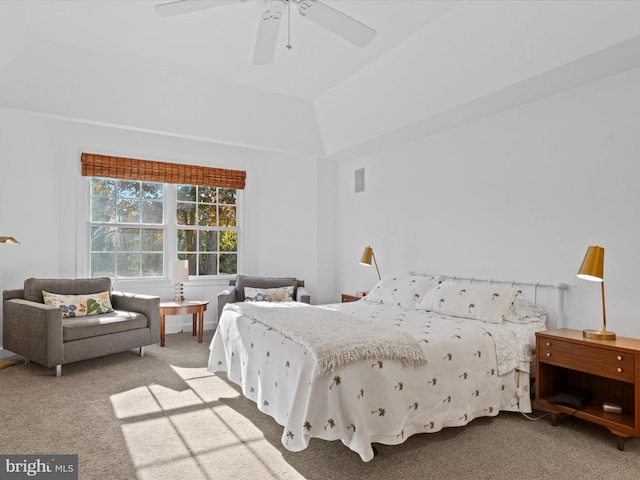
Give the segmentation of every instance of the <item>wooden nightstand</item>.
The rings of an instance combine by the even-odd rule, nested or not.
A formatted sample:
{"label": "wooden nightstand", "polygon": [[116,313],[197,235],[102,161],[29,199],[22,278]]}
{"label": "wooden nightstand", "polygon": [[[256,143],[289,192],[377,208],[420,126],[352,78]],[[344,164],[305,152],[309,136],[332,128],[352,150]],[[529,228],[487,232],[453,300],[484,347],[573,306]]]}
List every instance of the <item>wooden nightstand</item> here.
{"label": "wooden nightstand", "polygon": [[343,293],[341,296],[341,302],[343,303],[350,302],[354,302],[359,300],[363,298],[364,297],[353,294],[349,294]]}
{"label": "wooden nightstand", "polygon": [[[618,450],[624,450],[624,438],[640,436],[640,340],[620,337],[613,341],[585,339],[580,330],[560,329],[536,333],[536,402],[550,411],[552,424],[556,426],[558,414],[568,414],[604,426],[617,436]],[[578,410],[572,407],[548,401],[554,394],[567,389],[574,389],[589,393],[592,398],[583,409]],[[623,410],[622,414],[603,412],[602,402],[612,402],[621,406]]]}

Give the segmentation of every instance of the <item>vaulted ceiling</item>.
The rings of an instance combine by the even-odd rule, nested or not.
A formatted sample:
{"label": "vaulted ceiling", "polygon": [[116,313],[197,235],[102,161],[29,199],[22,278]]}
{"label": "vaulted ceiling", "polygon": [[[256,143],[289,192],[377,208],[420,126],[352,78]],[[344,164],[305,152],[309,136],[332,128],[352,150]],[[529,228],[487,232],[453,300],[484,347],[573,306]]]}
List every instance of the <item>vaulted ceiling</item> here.
{"label": "vaulted ceiling", "polygon": [[341,159],[354,158],[407,142],[640,65],[640,1],[594,1],[326,0],[322,2],[377,30],[374,40],[366,47],[358,48],[297,13],[297,4],[291,3],[291,20],[286,15],[281,23],[273,64],[254,67],[252,57],[259,20],[268,7],[264,0],[239,1],[169,18],[158,15],[153,7],[168,0],[3,0],[0,4],[0,106],[68,119],[228,144]]}

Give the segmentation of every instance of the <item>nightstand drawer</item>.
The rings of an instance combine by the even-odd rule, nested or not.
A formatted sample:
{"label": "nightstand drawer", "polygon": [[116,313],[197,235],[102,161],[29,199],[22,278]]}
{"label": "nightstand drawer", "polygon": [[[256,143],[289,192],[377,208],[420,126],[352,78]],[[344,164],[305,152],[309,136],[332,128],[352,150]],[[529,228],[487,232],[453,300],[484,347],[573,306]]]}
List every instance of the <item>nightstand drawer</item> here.
{"label": "nightstand drawer", "polygon": [[619,351],[612,350],[594,345],[580,345],[575,343],[541,337],[538,346],[539,361],[556,365],[575,370],[633,383],[635,376],[635,355]]}

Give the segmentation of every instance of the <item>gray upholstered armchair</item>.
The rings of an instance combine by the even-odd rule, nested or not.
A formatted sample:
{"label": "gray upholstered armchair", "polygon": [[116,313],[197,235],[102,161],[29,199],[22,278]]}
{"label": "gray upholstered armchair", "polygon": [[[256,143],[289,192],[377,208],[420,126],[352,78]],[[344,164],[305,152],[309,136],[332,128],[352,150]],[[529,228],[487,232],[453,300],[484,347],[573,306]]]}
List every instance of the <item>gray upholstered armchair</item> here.
{"label": "gray upholstered armchair", "polygon": [[[144,355],[143,346],[158,343],[160,334],[159,321],[159,297],[112,291],[111,279],[107,277],[88,279],[26,279],[23,289],[3,291],[3,347],[11,351],[46,367],[56,367],[56,376],[61,376],[61,365],[132,349],[139,349],[140,356]],[[42,291],[63,295],[90,295],[108,291],[113,312],[63,318],[63,307],[45,304]],[[84,306],[89,310],[96,305],[88,300]]]}
{"label": "gray upholstered armchair", "polygon": [[225,304],[230,303],[241,302],[245,300],[245,294],[244,287],[250,287],[264,289],[292,286],[294,287],[294,297],[296,301],[310,304],[310,295],[304,286],[304,281],[291,277],[266,277],[237,275],[235,279],[229,280],[229,286],[217,295],[218,311],[218,317],[219,319]]}

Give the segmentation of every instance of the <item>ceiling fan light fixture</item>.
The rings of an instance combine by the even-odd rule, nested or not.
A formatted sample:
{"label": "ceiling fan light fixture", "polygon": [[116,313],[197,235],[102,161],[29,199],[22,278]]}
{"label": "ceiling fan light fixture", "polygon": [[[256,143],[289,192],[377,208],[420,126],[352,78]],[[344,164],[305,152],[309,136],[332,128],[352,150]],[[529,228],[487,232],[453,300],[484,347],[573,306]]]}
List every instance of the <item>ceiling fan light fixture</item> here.
{"label": "ceiling fan light fixture", "polygon": [[[286,9],[290,12],[291,2],[295,2],[298,6],[298,11],[300,15],[330,32],[359,47],[366,47],[376,35],[376,31],[366,25],[318,0],[259,0],[269,7],[267,11],[261,15],[259,23],[253,60],[253,65],[267,65],[273,62],[282,12]],[[156,5],[154,8],[158,14],[164,17],[169,17],[234,3],[243,3],[250,0],[178,0],[167,3]],[[289,23],[288,28],[289,36],[287,48],[291,50],[290,31],[290,13],[288,19]]]}

